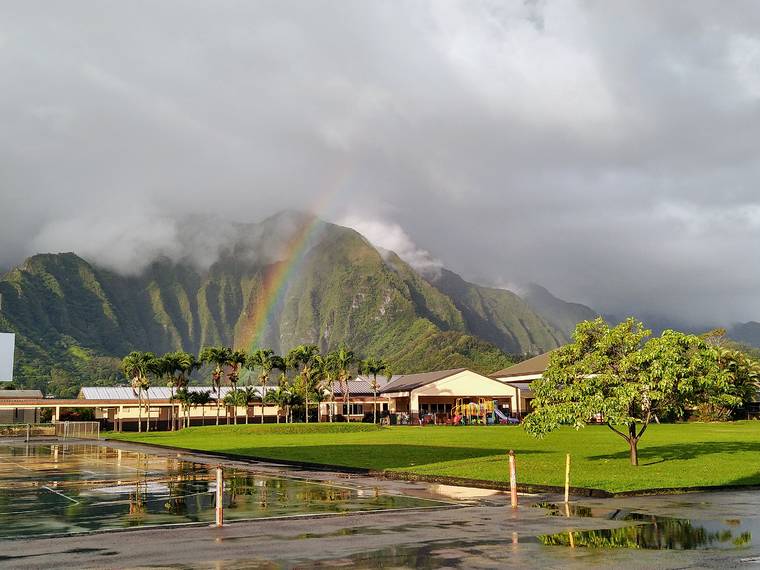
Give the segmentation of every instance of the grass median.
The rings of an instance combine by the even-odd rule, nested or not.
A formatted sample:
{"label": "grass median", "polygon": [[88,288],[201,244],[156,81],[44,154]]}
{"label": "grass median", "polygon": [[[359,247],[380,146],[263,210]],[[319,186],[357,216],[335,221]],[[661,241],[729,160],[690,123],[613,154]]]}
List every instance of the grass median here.
{"label": "grass median", "polygon": [[589,426],[578,431],[566,427],[540,440],[530,437],[520,427],[508,426],[472,427],[377,427],[365,424],[319,424],[211,426],[186,429],[178,432],[125,433],[109,435],[114,439],[249,456],[341,466],[414,473],[419,475],[452,477],[501,482],[508,481],[506,451],[513,448],[517,454],[519,482],[524,484],[560,486],[564,484],[565,453],[572,455],[571,486],[622,492],[650,489],[719,486],[760,485],[760,421],[714,424],[695,423],[651,425],[640,444],[640,467],[630,466],[627,445],[605,426]]}

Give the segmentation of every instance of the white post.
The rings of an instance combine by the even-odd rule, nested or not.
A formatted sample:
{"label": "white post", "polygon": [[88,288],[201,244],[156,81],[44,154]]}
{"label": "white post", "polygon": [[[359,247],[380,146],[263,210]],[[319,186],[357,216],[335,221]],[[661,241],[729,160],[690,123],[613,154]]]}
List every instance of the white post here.
{"label": "white post", "polygon": [[216,527],[223,527],[223,502],[224,486],[223,471],[221,465],[216,466]]}

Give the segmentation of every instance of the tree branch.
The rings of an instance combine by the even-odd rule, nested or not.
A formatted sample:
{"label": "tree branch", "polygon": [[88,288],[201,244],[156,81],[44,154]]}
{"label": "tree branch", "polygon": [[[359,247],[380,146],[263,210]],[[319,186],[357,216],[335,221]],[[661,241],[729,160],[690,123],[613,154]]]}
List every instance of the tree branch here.
{"label": "tree branch", "polygon": [[607,426],[614,432],[619,435],[627,442],[629,442],[629,436],[626,435],[614,427],[608,422],[607,421]]}
{"label": "tree branch", "polygon": [[647,413],[646,419],[643,426],[641,430],[636,437],[638,438],[639,440],[646,430],[651,420],[651,411]]}

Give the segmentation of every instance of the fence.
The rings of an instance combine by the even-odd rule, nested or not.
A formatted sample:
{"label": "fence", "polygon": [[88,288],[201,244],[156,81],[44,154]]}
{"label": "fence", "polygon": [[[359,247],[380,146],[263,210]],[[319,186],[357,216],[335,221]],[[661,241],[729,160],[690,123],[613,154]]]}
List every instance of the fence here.
{"label": "fence", "polygon": [[93,422],[66,421],[62,422],[55,422],[55,435],[60,439],[99,439],[100,426],[99,422]]}

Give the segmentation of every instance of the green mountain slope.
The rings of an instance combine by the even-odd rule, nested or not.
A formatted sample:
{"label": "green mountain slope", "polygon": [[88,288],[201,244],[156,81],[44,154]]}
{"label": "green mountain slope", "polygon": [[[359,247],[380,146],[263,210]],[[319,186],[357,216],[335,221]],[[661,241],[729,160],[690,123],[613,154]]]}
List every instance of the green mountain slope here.
{"label": "green mountain slope", "polygon": [[508,365],[511,359],[498,347],[469,327],[467,318],[448,295],[430,285],[394,254],[385,259],[356,231],[290,213],[258,224],[239,226],[237,238],[210,269],[198,270],[192,263],[158,260],[137,276],[125,276],[91,264],[72,253],[36,255],[0,279],[3,306],[0,329],[17,333],[16,381],[21,385],[38,387],[63,396],[73,395],[80,384],[111,384],[118,376],[118,359],[131,350],[167,351],[181,348],[195,353],[204,345],[223,343],[237,347],[268,346],[282,352],[301,342],[313,342],[328,351],[345,342],[361,355],[374,354],[389,359],[397,373],[463,366],[486,372]]}
{"label": "green mountain slope", "polygon": [[736,324],[729,330],[728,335],[737,341],[752,347],[760,347],[760,323],[753,321],[749,321],[750,322]]}
{"label": "green mountain slope", "polygon": [[464,317],[467,330],[476,336],[489,342],[512,354],[532,354],[544,352],[557,347],[567,341],[567,335],[548,323],[524,302],[520,297],[508,290],[485,287],[467,282],[458,275],[443,268],[439,273],[429,276],[429,282],[452,300]]}
{"label": "green mountain slope", "polygon": [[530,284],[525,291],[521,291],[521,298],[535,311],[554,327],[563,333],[568,340],[579,322],[596,318],[598,314],[592,309],[582,304],[568,302],[558,298],[550,293],[546,288],[536,284]]}

